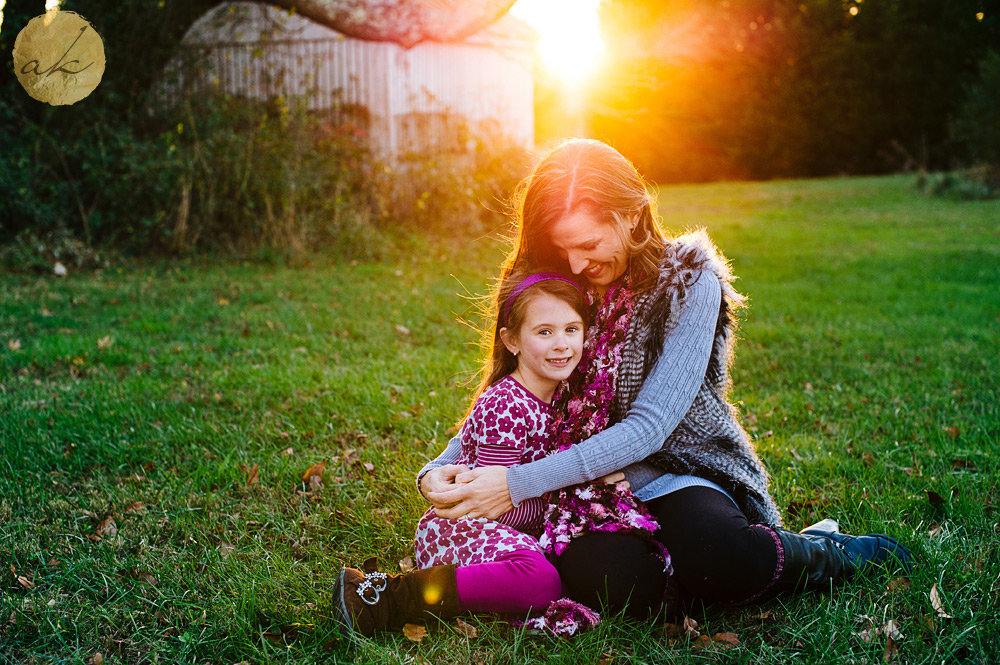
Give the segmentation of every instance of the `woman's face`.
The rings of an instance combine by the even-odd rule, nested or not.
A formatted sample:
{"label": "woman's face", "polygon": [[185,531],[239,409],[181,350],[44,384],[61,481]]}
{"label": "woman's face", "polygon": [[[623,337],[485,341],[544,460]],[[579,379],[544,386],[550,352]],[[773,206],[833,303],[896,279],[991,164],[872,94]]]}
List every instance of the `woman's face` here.
{"label": "woman's face", "polygon": [[624,245],[612,225],[601,221],[594,213],[584,207],[561,218],[551,227],[550,240],[562,258],[568,262],[571,270],[575,274],[582,274],[595,289],[602,295],[612,283],[624,274],[628,265],[628,259]]}

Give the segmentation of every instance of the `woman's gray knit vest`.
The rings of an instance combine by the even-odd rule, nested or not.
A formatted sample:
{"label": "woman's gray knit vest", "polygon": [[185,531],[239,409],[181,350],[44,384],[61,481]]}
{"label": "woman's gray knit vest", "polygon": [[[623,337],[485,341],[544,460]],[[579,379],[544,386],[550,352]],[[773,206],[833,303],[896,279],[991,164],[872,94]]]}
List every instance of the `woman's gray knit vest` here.
{"label": "woman's gray knit vest", "polygon": [[778,525],[782,523],[781,515],[768,490],[769,477],[747,433],[738,422],[738,411],[727,399],[731,383],[729,373],[735,339],[734,311],[744,305],[744,298],[732,286],[733,276],[727,261],[703,231],[696,231],[669,241],[662,254],[657,285],[638,298],[622,354],[615,400],[616,419],[620,420],[636,397],[646,377],[659,358],[666,334],[676,325],[688,291],[703,270],[712,270],[722,286],[722,297],[713,347],[705,377],[690,409],[659,450],[645,460],[666,472],[697,476],[715,482],[730,493],[751,523]]}

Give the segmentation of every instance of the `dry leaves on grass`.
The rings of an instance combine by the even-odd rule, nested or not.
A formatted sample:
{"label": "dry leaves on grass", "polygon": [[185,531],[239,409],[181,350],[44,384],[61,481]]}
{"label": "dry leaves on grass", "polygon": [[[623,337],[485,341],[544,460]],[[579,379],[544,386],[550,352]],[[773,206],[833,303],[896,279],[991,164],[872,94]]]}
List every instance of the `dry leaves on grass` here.
{"label": "dry leaves on grass", "polygon": [[412,556],[408,556],[399,561],[399,567],[403,573],[408,573],[414,570],[416,567]]}
{"label": "dry leaves on grass", "polygon": [[459,618],[456,618],[456,632],[468,639],[474,638],[478,637],[478,632],[475,627]]}
{"label": "dry leaves on grass", "polygon": [[692,639],[697,638],[700,634],[697,621],[691,617],[685,616],[683,622],[678,624],[669,623],[664,625],[662,629],[663,634],[668,637],[671,643],[687,637]]}
{"label": "dry leaves on grass", "polygon": [[255,464],[250,469],[243,464],[239,464],[239,468],[247,474],[246,486],[249,487],[259,483],[259,464]]}
{"label": "dry leaves on grass", "polygon": [[908,590],[911,586],[911,582],[908,578],[902,577],[895,577],[887,584],[887,592],[892,593],[897,593]]}
{"label": "dry leaves on grass", "polygon": [[125,509],[124,514],[126,515],[134,513],[141,515],[146,509],[146,508],[143,502],[134,502],[129,506]]}
{"label": "dry leaves on grass", "polygon": [[11,351],[18,352],[21,348],[21,343],[19,339],[9,339],[8,342],[8,347]]}
{"label": "dry leaves on grass", "polygon": [[322,488],[322,477],[325,467],[326,461],[313,464],[309,467],[302,476],[302,480],[309,485],[310,491],[315,491]]}
{"label": "dry leaves on grass", "polygon": [[937,587],[937,582],[932,587],[929,593],[930,600],[937,616],[946,619],[950,619],[954,618],[944,610],[943,603]]}
{"label": "dry leaves on grass", "polygon": [[134,568],[125,568],[118,571],[120,576],[138,580],[152,586],[158,585],[159,581],[153,574],[133,567]]}
{"label": "dry leaves on grass", "polygon": [[739,646],[739,641],[736,633],[727,632],[722,633],[717,633],[710,638],[706,635],[702,635],[692,643],[692,648],[698,649],[711,648],[717,650],[728,650]]}
{"label": "dry leaves on grass", "polygon": [[109,348],[114,344],[114,339],[109,336],[105,336],[97,340],[97,344],[98,350],[104,350]]}
{"label": "dry leaves on grass", "polygon": [[297,639],[299,624],[291,624],[286,626],[279,626],[277,631],[267,631],[262,633],[263,638],[273,643],[282,644],[287,644]]}
{"label": "dry leaves on grass", "polygon": [[417,643],[421,642],[427,635],[426,627],[416,624],[406,623],[403,628],[403,633],[406,638]]}
{"label": "dry leaves on grass", "polygon": [[945,513],[947,504],[943,497],[939,494],[931,490],[925,490],[927,495],[928,500],[935,512],[939,515]]}
{"label": "dry leaves on grass", "polygon": [[117,524],[112,516],[108,516],[99,523],[96,529],[96,534],[99,536],[115,537],[118,532]]}
{"label": "dry leaves on grass", "polygon": [[881,626],[875,626],[870,617],[864,616],[862,618],[868,622],[867,627],[858,633],[859,637],[866,643],[870,644],[876,638],[883,635],[890,639],[897,641],[903,639],[903,635],[899,629],[899,625],[893,620],[889,620]]}

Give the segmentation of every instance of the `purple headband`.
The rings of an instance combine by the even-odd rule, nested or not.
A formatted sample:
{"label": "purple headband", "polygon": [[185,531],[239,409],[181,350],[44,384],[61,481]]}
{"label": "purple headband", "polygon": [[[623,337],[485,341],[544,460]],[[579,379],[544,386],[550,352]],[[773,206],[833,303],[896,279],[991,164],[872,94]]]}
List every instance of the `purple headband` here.
{"label": "purple headband", "polygon": [[517,297],[528,288],[540,282],[548,280],[556,280],[563,281],[572,285],[583,295],[583,292],[581,288],[576,282],[557,272],[544,271],[530,275],[517,284],[506,298],[503,309],[502,327],[506,327],[509,322],[509,316],[510,310]]}

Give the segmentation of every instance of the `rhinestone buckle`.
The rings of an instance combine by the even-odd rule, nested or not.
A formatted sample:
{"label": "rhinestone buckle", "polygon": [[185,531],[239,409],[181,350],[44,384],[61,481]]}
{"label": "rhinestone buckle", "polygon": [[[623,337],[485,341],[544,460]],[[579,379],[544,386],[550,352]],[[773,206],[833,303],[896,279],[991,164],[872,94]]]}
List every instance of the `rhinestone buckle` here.
{"label": "rhinestone buckle", "polygon": [[381,572],[373,572],[365,574],[365,579],[358,585],[356,591],[362,601],[369,605],[374,605],[379,602],[380,592],[386,589],[388,574]]}

